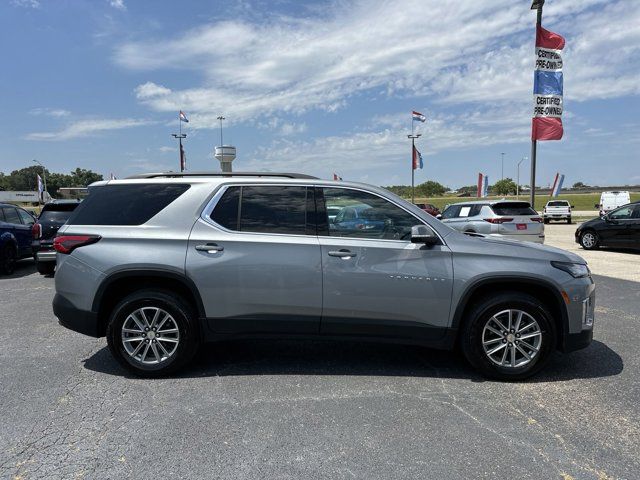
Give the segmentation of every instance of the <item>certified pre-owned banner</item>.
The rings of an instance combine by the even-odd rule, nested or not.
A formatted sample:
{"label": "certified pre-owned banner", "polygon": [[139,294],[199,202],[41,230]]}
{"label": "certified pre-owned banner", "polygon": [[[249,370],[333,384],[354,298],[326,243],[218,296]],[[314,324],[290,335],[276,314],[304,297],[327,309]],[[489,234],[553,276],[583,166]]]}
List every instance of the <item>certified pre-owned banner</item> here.
{"label": "certified pre-owned banner", "polygon": [[563,135],[563,128],[561,119],[563,108],[563,75],[562,70],[563,64],[561,52],[565,45],[564,37],[538,26],[536,34],[536,65],[534,79],[534,104],[532,124],[532,140],[560,140]]}

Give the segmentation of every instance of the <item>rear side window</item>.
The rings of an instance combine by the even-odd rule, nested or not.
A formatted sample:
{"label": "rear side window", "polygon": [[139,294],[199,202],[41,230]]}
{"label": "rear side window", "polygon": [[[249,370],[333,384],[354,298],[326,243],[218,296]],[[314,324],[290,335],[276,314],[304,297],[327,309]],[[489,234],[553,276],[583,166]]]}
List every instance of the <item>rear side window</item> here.
{"label": "rear side window", "polygon": [[493,212],[497,215],[503,216],[526,215],[537,215],[537,212],[531,208],[529,203],[525,202],[511,202],[507,203],[498,203],[491,206]]}
{"label": "rear side window", "polygon": [[20,224],[22,223],[19,217],[16,209],[11,207],[4,207],[3,210],[4,212],[5,222],[12,224]]}
{"label": "rear side window", "polygon": [[74,212],[68,221],[68,225],[140,225],[148,221],[184,193],[190,186],[186,184],[131,184],[127,185],[110,185],[92,188],[89,194]]}
{"label": "rear side window", "polygon": [[313,191],[301,186],[243,186],[241,187],[229,187],[218,202],[210,216],[213,221],[228,229],[237,231],[263,233],[296,234],[302,235],[309,234],[315,234],[315,224],[311,218],[307,221],[307,211],[311,209],[315,210],[313,199]]}

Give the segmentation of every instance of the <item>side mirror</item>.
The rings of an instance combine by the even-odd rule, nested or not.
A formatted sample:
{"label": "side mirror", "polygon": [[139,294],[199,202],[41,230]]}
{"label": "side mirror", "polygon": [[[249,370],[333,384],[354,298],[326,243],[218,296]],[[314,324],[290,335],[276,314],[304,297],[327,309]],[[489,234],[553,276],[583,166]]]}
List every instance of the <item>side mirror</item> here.
{"label": "side mirror", "polygon": [[571,208],[574,209],[575,209],[575,205],[571,205]]}
{"label": "side mirror", "polygon": [[600,206],[600,204],[596,204],[595,203],[594,208],[599,208]]}
{"label": "side mirror", "polygon": [[437,214],[436,217],[436,219],[441,220],[442,218],[442,214]]}
{"label": "side mirror", "polygon": [[411,243],[423,244],[429,246],[435,245],[439,243],[439,239],[429,228],[424,225],[416,225],[411,227]]}

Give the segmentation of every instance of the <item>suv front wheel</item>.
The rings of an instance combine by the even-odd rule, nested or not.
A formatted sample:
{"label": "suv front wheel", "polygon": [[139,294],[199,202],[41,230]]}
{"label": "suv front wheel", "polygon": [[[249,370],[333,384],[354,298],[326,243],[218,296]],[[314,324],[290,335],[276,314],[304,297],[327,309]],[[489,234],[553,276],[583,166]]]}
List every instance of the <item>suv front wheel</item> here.
{"label": "suv front wheel", "polygon": [[463,353],[470,364],[484,375],[502,380],[520,380],[533,375],[539,371],[548,360],[556,342],[556,333],[551,317],[544,304],[531,295],[518,292],[506,292],[497,295],[472,307],[462,332],[461,344]]}
{"label": "suv front wheel", "polygon": [[154,290],[141,290],[126,297],[113,309],[107,328],[106,336],[110,351],[123,366],[134,374],[145,377],[159,377],[173,373],[191,360],[195,354],[198,346],[197,328],[192,310],[182,298],[169,292]]}

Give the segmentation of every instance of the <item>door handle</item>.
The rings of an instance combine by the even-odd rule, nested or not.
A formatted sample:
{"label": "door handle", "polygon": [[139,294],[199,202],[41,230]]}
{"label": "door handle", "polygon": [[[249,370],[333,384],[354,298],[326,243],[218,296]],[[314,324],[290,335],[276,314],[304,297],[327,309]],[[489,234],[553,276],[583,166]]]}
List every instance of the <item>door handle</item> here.
{"label": "door handle", "polygon": [[341,258],[345,260],[347,260],[353,257],[357,256],[357,254],[348,250],[349,249],[341,249],[337,251],[329,251],[328,254],[329,256]]}
{"label": "door handle", "polygon": [[202,251],[210,254],[222,252],[225,248],[222,246],[220,246],[215,243],[206,243],[208,244],[194,246],[197,251]]}

